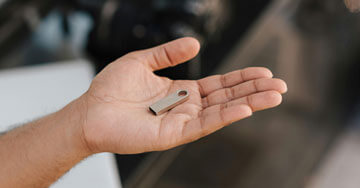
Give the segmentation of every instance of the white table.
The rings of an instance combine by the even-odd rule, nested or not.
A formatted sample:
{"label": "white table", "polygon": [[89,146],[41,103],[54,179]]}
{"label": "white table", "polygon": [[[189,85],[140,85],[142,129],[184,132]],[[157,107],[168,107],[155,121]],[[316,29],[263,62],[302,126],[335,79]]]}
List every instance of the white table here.
{"label": "white table", "polygon": [[[88,89],[94,74],[92,66],[84,60],[79,61],[59,63],[0,71],[0,131],[4,131],[16,125],[20,125],[60,109],[70,102],[78,97]],[[119,176],[113,154],[106,153],[90,157],[78,165],[51,187],[54,188],[78,188],[82,187],[91,188],[117,188],[121,187]]]}

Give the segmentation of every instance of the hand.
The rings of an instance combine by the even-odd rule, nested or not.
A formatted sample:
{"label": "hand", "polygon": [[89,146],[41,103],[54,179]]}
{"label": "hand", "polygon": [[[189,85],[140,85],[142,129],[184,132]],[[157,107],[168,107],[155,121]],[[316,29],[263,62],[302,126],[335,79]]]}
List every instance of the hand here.
{"label": "hand", "polygon": [[[82,129],[87,146],[93,153],[102,152],[110,152],[122,154],[131,154],[169,149],[198,139],[214,132],[234,122],[251,116],[253,112],[277,106],[281,103],[282,98],[281,94],[287,92],[287,87],[284,81],[277,79],[272,79],[272,73],[266,68],[249,68],[232,72],[225,75],[219,75],[206,78],[197,81],[185,80],[174,81],[167,78],[156,76],[153,71],[176,65],[189,60],[198,54],[200,47],[198,41],[192,38],[183,38],[151,49],[130,53],[107,66],[94,80],[89,90],[79,99],[84,101],[86,107]],[[188,101],[176,107],[163,115],[156,116],[149,111],[149,106],[154,103],[180,89],[185,89],[189,91],[190,97]]]}

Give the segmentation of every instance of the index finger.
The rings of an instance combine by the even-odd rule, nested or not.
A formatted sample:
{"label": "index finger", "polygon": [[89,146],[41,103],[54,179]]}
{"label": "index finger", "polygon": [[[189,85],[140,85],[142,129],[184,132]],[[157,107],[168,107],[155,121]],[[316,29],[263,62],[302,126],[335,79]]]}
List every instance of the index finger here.
{"label": "index finger", "polygon": [[202,97],[206,97],[207,96],[211,93],[218,90],[225,88],[232,87],[244,82],[256,79],[265,78],[272,78],[273,76],[272,72],[269,69],[261,67],[249,67],[251,68],[246,68],[242,70],[239,70],[228,73],[224,75],[218,75],[212,76],[199,80],[198,81],[198,86]]}

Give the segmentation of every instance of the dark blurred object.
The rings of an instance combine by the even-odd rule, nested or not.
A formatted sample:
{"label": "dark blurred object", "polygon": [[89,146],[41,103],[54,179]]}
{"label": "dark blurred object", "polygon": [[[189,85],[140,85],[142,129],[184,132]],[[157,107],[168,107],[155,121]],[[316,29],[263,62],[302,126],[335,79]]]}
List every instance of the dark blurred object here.
{"label": "dark blurred object", "polygon": [[4,0],[0,2],[0,57],[5,55],[15,48],[16,48],[19,43],[28,38],[33,31],[39,24],[44,16],[56,5],[54,1],[48,0],[34,0],[30,1],[16,0]]}
{"label": "dark blurred object", "polygon": [[[308,55],[304,58],[304,67],[314,72],[307,72],[306,81],[309,83],[313,82],[309,88],[312,92],[312,96],[317,97],[323,108],[330,103],[335,103],[341,106],[339,111],[345,111],[344,114],[348,114],[349,110],[355,105],[358,98],[357,93],[354,93],[359,89],[352,86],[357,84],[357,79],[352,79],[358,74],[352,74],[358,70],[353,67],[358,67],[357,63],[353,63],[359,58],[360,38],[357,36],[360,31],[359,16],[348,12],[342,1],[304,0],[299,5],[298,10],[294,16],[294,22],[298,30],[302,33],[303,37],[307,42]],[[312,108],[323,112],[323,109],[314,106]]]}
{"label": "dark blurred object", "polygon": [[[180,37],[191,36],[198,38],[203,44],[218,35],[226,25],[228,16],[231,12],[228,5],[228,0],[155,0],[148,1],[142,0],[129,0],[123,1],[110,0],[105,1],[99,13],[93,14],[95,22],[95,26],[90,35],[88,47],[88,51],[95,60],[98,70],[100,70],[115,59],[131,51],[148,48],[161,44]],[[169,70],[161,71],[159,74],[170,77],[174,79],[184,79],[189,77],[190,70],[188,63]]]}

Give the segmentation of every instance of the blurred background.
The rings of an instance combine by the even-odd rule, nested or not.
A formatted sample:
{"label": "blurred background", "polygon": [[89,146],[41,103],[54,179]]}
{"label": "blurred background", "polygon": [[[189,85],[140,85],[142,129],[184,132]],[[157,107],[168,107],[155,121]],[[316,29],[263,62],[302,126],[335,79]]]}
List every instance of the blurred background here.
{"label": "blurred background", "polygon": [[[202,42],[202,53],[190,63],[156,73],[176,79],[194,79],[213,74],[218,74],[250,66],[263,66],[272,70],[276,76],[283,79],[288,83],[289,91],[285,96],[283,105],[275,109],[257,113],[249,119],[239,122],[197,142],[165,152],[158,152],[139,155],[117,155],[116,160],[122,183],[124,188],[163,188],[167,187],[178,188],[239,188],[305,188],[360,187],[360,108],[359,104],[360,90],[359,84],[360,78],[360,14],[350,14],[341,0],[254,0],[248,1],[226,0],[51,0],[0,0],[0,74],[13,69],[43,65],[55,65],[65,61],[88,61],[97,73],[110,62],[131,51],[151,47],[184,36],[194,36]],[[3,89],[11,91],[11,87],[0,89],[0,97]]]}

